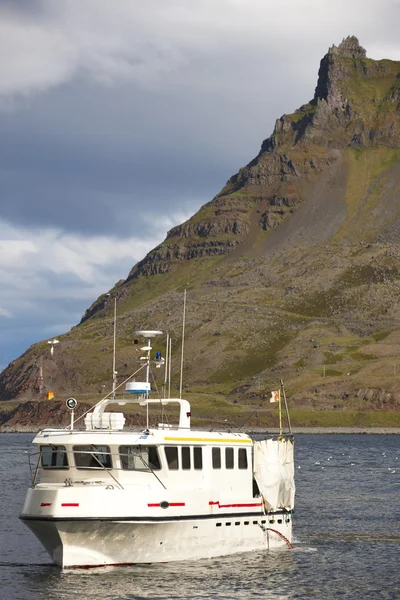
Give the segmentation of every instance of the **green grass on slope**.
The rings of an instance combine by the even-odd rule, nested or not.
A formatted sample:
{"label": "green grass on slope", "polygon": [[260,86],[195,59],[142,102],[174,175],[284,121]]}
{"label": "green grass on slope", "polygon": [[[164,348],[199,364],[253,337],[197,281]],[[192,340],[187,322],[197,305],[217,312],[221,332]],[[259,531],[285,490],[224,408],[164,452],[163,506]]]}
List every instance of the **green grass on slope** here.
{"label": "green grass on slope", "polygon": [[[349,173],[346,194],[347,214],[344,222],[332,241],[338,241],[349,236],[353,242],[362,241],[368,241],[369,235],[374,232],[374,219],[371,219],[371,211],[379,204],[380,198],[378,180],[391,166],[400,161],[400,150],[391,148],[379,147],[362,150],[356,149],[349,149],[346,154],[349,167]],[[373,184],[378,187],[373,194]]]}

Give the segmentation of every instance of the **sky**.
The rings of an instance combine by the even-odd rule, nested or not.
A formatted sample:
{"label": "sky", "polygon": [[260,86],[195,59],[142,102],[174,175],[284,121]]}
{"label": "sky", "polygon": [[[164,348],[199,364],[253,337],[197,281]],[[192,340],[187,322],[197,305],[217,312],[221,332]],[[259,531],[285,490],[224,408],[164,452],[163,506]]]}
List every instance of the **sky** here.
{"label": "sky", "polygon": [[346,35],[356,35],[370,58],[400,60],[400,0],[129,0],[0,0],[0,370],[35,342],[61,335],[78,322],[88,305],[126,276],[133,265],[165,238],[168,229],[188,218],[220,191],[228,179],[257,154],[264,139],[270,136],[277,118],[296,109],[313,97],[320,61],[332,44],[338,45]]}

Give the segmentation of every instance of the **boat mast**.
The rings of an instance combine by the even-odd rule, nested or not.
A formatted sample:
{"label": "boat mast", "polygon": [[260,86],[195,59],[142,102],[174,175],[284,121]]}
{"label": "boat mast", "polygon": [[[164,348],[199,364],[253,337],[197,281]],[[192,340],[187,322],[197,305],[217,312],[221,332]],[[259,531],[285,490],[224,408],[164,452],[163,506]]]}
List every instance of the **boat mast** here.
{"label": "boat mast", "polygon": [[184,291],[184,298],[183,315],[182,336],[181,360],[180,381],[180,395],[179,397],[181,400],[182,396],[183,374],[183,370],[184,348],[184,343],[185,329],[186,307],[186,288]]}
{"label": "boat mast", "polygon": [[166,399],[167,395],[168,375],[169,371],[168,370],[169,350],[169,335],[167,332],[166,345],[166,352],[165,363],[164,382],[164,386],[163,395]]}
{"label": "boat mast", "polygon": [[172,338],[170,338],[169,341],[169,357],[168,376],[168,398],[172,397],[171,396],[171,375],[172,355]]}
{"label": "boat mast", "polygon": [[115,399],[116,385],[116,378],[117,374],[116,367],[116,307],[117,299],[115,296],[114,301],[114,320],[113,341],[113,372],[112,393],[112,398]]}
{"label": "boat mast", "polygon": [[[135,332],[136,335],[144,337],[145,339],[146,346],[140,348],[141,351],[147,354],[139,359],[143,361],[146,367],[146,380],[144,389],[142,393],[145,400],[149,401],[150,387],[150,363],[152,346],[151,345],[151,339],[163,333],[162,331],[144,330],[139,330]],[[148,406],[149,402],[146,402],[146,427],[148,430],[149,424],[149,411]],[[161,356],[158,364],[161,366],[162,363]]]}
{"label": "boat mast", "polygon": [[292,430],[289,412],[288,407],[284,386],[282,378],[280,381],[281,385],[281,392],[284,400],[286,413],[288,424],[289,429],[289,433],[292,434]]}
{"label": "boat mast", "polygon": [[39,400],[41,400],[43,395],[44,382],[43,375],[43,357],[41,354],[40,358],[39,375]]}

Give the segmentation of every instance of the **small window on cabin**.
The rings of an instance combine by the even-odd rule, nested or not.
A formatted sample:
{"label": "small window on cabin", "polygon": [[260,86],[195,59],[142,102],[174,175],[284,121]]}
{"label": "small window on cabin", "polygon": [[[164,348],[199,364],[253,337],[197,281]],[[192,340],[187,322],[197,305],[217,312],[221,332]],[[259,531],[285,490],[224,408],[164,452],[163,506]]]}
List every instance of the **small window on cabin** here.
{"label": "small window on cabin", "polygon": [[195,447],[193,448],[194,468],[196,470],[202,470],[203,465],[202,456],[202,448],[200,447]]}
{"label": "small window on cabin", "polygon": [[41,466],[46,469],[55,469],[68,468],[68,461],[66,447],[62,445],[58,446],[50,445],[40,445],[41,459]]}
{"label": "small window on cabin", "polygon": [[247,450],[244,448],[239,448],[238,459],[238,463],[239,469],[247,469],[248,467],[247,454]]}
{"label": "small window on cabin", "polygon": [[178,449],[177,447],[170,446],[166,446],[164,450],[165,450],[165,454],[167,461],[169,470],[179,470]]}
{"label": "small window on cabin", "polygon": [[191,466],[190,447],[184,445],[181,449],[181,461],[182,469],[185,470],[190,470]]}
{"label": "small window on cabin", "polygon": [[119,450],[122,469],[127,470],[145,471],[154,470],[160,470],[161,468],[157,447],[153,446],[136,445],[132,446],[125,445],[119,447]]}
{"label": "small window on cabin", "polygon": [[231,448],[227,447],[226,449],[225,447],[225,463],[226,469],[233,469],[234,467],[234,452],[233,448]]}
{"label": "small window on cabin", "polygon": [[112,468],[110,448],[108,446],[91,444],[93,445],[87,445],[75,446],[73,447],[75,463],[76,467],[82,469],[84,468],[89,469],[97,469]]}
{"label": "small window on cabin", "polygon": [[214,469],[220,469],[221,467],[221,449],[219,448],[213,447],[212,450],[212,464]]}

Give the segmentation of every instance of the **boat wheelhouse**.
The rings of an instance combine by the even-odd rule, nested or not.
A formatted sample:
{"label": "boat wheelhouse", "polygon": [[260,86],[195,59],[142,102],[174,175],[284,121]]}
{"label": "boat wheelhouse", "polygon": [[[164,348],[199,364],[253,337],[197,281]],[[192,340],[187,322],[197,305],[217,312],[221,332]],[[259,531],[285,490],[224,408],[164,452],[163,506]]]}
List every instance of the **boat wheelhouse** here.
{"label": "boat wheelhouse", "polygon": [[[64,429],[45,429],[39,432],[33,441],[37,449],[37,463],[32,470],[32,482],[20,517],[39,539],[54,562],[62,568],[163,562],[212,557],[290,544],[294,503],[293,437],[286,436],[255,442],[246,433],[191,430],[190,425],[191,412],[189,402],[181,398],[149,398],[150,337],[157,332],[141,332],[147,340],[145,366],[147,374],[145,382],[131,382],[126,386],[131,398],[117,398],[115,393],[99,402],[85,417],[85,431],[74,428],[74,402],[70,398],[71,425]],[[106,406],[115,402],[121,404],[136,403],[149,409],[152,405],[164,406],[179,404],[179,422],[175,427],[161,422],[157,427],[136,431],[127,430],[123,413],[105,412]]]}

